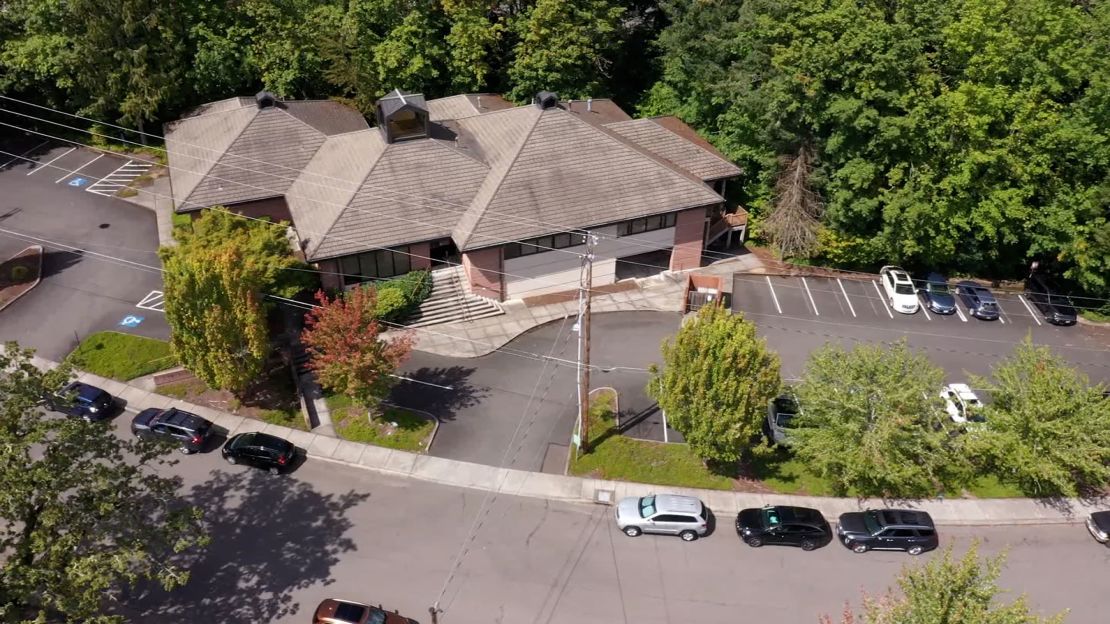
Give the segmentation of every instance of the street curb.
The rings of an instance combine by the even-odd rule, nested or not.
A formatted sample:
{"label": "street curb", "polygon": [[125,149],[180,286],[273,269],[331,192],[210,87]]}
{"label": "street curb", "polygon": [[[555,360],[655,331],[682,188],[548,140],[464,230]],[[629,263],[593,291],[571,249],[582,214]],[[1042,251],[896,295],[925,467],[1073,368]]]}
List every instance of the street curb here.
{"label": "street curb", "polygon": [[12,256],[9,260],[13,259],[30,249],[38,248],[38,272],[36,280],[25,290],[17,295],[12,299],[0,305],[0,312],[33,290],[42,280],[42,272],[44,256],[44,249],[42,245],[31,245]]}

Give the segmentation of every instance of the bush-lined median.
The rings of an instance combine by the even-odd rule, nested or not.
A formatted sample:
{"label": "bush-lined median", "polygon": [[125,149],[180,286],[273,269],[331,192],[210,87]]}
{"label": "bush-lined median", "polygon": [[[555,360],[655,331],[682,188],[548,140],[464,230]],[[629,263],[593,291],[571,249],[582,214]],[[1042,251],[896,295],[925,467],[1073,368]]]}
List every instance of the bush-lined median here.
{"label": "bush-lined median", "polygon": [[426,452],[430,439],[435,427],[435,420],[402,408],[394,407],[384,407],[383,413],[371,420],[367,418],[367,410],[357,406],[348,398],[342,395],[327,395],[326,400],[337,434],[343,439],[406,451],[421,453]]}

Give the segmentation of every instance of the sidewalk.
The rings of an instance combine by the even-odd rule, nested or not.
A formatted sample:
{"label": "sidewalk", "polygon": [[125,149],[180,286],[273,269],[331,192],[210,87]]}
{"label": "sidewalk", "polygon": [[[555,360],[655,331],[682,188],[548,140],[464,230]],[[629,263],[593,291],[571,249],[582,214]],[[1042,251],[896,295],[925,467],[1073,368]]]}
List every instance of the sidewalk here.
{"label": "sidewalk", "polygon": [[[615,501],[627,496],[641,496],[656,492],[688,494],[701,498],[714,512],[722,527],[741,509],[769,504],[786,504],[818,508],[826,517],[834,518],[843,512],[893,504],[926,510],[940,525],[1007,525],[1077,523],[1084,520],[1085,515],[1099,508],[1077,500],[1060,501],[1053,504],[1030,499],[966,499],[930,500],[913,503],[889,503],[879,500],[864,500],[700,490],[538,473],[463,462],[352,442],[321,434],[290,429],[161,396],[138,387],[86,373],[80,373],[77,379],[100,387],[126,402],[131,412],[150,407],[176,406],[204,417],[227,430],[229,436],[240,432],[259,431],[285,438],[306,451],[311,460],[329,461],[375,472],[457,487],[497,492],[501,494],[567,502]],[[51,369],[57,363],[35,357],[35,365]]]}
{"label": "sidewalk", "polygon": [[[462,321],[416,328],[414,349],[443,356],[465,358],[478,357],[493,352],[527,331],[549,322],[578,314],[578,298],[569,292],[567,295],[541,296],[532,298],[528,301],[514,300],[503,303],[504,314],[472,321]],[[664,272],[658,275],[598,288],[591,303],[593,313],[624,311],[682,311],[687,272],[679,273]],[[696,271],[700,274],[726,275],[760,269],[760,260],[754,254],[744,254],[713,263]],[[726,290],[731,288],[731,280],[726,280]],[[382,336],[388,338],[392,332],[384,332]],[[548,304],[545,300],[558,300]]]}
{"label": "sidewalk", "polygon": [[146,185],[135,189],[138,194],[128,197],[116,197],[119,199],[142,206],[154,212],[156,217],[159,240],[160,246],[172,246],[176,244],[173,238],[173,225],[172,220],[173,210],[170,189],[170,179],[168,175],[160,175]]}

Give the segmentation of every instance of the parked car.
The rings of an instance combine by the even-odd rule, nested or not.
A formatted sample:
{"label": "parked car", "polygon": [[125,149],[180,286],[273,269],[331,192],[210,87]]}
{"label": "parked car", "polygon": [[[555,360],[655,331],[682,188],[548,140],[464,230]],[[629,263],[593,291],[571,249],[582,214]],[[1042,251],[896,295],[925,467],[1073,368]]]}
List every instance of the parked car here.
{"label": "parked car", "polygon": [[870,550],[902,550],[913,556],[936,548],[939,542],[932,518],[928,513],[921,511],[889,509],[845,513],[840,516],[836,529],[838,539],[848,548],[857,553],[864,553]]}
{"label": "parked car", "polygon": [[762,508],[751,508],[740,511],[736,519],[736,530],[742,541],[752,547],[759,547],[765,544],[777,544],[798,546],[806,551],[810,551],[831,541],[832,532],[827,521],[819,511],[810,508],[787,506],[767,506]]}
{"label": "parked car", "polygon": [[1110,511],[1094,512],[1087,517],[1086,524],[1087,528],[1096,541],[1103,544],[1110,542]]}
{"label": "parked car", "polygon": [[149,408],[142,411],[132,419],[131,432],[138,437],[162,438],[176,443],[180,451],[187,454],[201,451],[212,435],[212,422],[189,412],[174,408],[166,409]]}
{"label": "parked car", "polygon": [[295,446],[286,440],[272,435],[256,432],[238,434],[227,441],[221,450],[224,459],[231,464],[237,464],[242,463],[268,470],[271,474],[276,475],[290,467],[295,457]]}
{"label": "parked car", "polygon": [[1060,290],[1046,278],[1033,272],[1026,280],[1024,291],[1025,296],[1041,313],[1046,321],[1053,324],[1066,326],[1073,325],[1077,322],[1077,314],[1073,303],[1067,296],[1060,294]]}
{"label": "parked car", "polygon": [[880,279],[888,301],[892,309],[902,314],[915,314],[919,305],[916,291],[909,275],[906,271],[896,266],[889,265],[881,268],[880,273]]}
{"label": "parked car", "polygon": [[687,496],[666,494],[659,494],[643,497],[631,497],[622,499],[617,505],[616,516],[617,526],[628,536],[635,537],[643,533],[652,533],[678,535],[685,541],[693,541],[708,532],[708,510],[699,499]]}
{"label": "parked car", "polygon": [[336,599],[325,599],[318,606],[313,617],[313,624],[418,624],[415,620],[399,615],[396,611],[392,612],[385,611],[380,605],[376,607],[356,602]]}
{"label": "parked car", "polygon": [[957,423],[978,422],[984,422],[985,419],[981,413],[982,403],[967,384],[957,383],[947,385],[941,390],[940,395],[945,401],[945,409],[952,420]]}
{"label": "parked car", "polygon": [[967,307],[971,315],[982,320],[997,320],[1000,316],[1000,309],[996,300],[990,290],[974,282],[965,280],[957,284],[956,293],[961,302]]}
{"label": "parked car", "polygon": [[926,307],[932,312],[942,315],[948,315],[956,313],[956,301],[949,287],[947,278],[937,272],[931,272],[921,282],[920,293],[926,303]]}
{"label": "parked car", "polygon": [[72,382],[57,392],[49,394],[45,397],[45,403],[49,409],[74,417],[79,417],[89,422],[103,420],[110,417],[115,408],[115,400],[109,393],[97,387],[80,382]]}
{"label": "parked car", "polygon": [[788,395],[781,395],[768,402],[767,421],[768,437],[773,444],[780,445],[788,444],[788,437],[787,428],[798,411],[795,399]]}

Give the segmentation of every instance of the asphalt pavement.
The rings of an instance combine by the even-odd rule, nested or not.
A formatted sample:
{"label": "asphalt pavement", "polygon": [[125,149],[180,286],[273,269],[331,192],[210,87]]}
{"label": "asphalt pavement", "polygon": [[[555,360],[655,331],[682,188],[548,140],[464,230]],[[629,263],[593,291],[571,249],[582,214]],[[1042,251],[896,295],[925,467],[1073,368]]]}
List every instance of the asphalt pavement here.
{"label": "asphalt pavement", "polygon": [[127,160],[65,145],[45,144],[26,137],[0,138],[0,151],[22,155],[21,159],[0,154],[0,257],[6,259],[32,244],[42,244],[45,248],[43,279],[39,285],[0,313],[0,340],[16,340],[50,359],[61,360],[81,339],[96,331],[113,330],[166,339],[170,334],[158,302],[162,286],[155,216],[151,211],[105,194],[115,176],[125,175]]}
{"label": "asphalt pavement", "polygon": [[[318,601],[332,596],[383,605],[428,624],[427,607],[439,599],[442,624],[504,622],[597,624],[628,623],[734,623],[740,621],[815,622],[819,614],[838,614],[846,600],[858,605],[861,591],[878,594],[891,585],[903,565],[923,562],[937,553],[914,558],[898,553],[853,554],[835,543],[810,553],[783,547],[749,548],[738,541],[728,517],[717,517],[715,533],[691,544],[665,536],[625,537],[613,524],[611,507],[516,498],[406,480],[310,459],[289,476],[273,477],[252,468],[224,465],[217,451],[182,458],[166,473],[181,478],[183,494],[203,509],[214,540],[205,553],[190,560],[191,581],[171,594],[152,587],[131,592],[119,607],[135,621],[249,623],[306,622]],[[1034,610],[1048,614],[1071,608],[1069,623],[1100,622],[1110,602],[1101,589],[1110,550],[1094,542],[1081,525],[940,528],[942,545],[955,544],[958,553],[978,539],[983,553],[1009,552],[1001,583],[1009,601],[1025,591]],[[114,422],[124,436],[130,415],[121,415]]]}
{"label": "asphalt pavement", "polygon": [[[453,389],[445,390],[424,384],[401,382],[391,397],[398,404],[435,413],[442,421],[430,451],[432,455],[465,461],[539,471],[550,445],[567,445],[577,417],[576,375],[577,337],[573,330],[574,319],[549,323],[519,336],[499,351],[475,359],[457,359],[415,351],[403,369],[404,376]],[[609,372],[594,372],[591,387],[611,386],[620,392],[622,416],[639,413],[652,404],[645,394],[648,364],[660,361],[660,344],[679,328],[680,314],[642,311],[594,314],[591,329],[591,364]],[[537,358],[533,354],[564,360],[559,362]]]}

